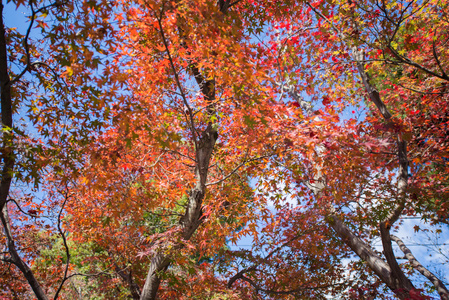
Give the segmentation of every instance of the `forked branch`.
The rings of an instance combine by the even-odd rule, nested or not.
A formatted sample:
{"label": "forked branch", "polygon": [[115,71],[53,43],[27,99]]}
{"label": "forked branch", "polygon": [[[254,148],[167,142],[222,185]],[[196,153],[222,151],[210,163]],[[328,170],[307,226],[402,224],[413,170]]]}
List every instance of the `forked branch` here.
{"label": "forked branch", "polygon": [[406,259],[408,259],[412,266],[424,276],[433,284],[440,296],[442,300],[449,300],[449,292],[442,281],[439,279],[431,272],[420,263],[415,257],[410,250],[398,236],[391,235],[391,239],[396,242],[399,247],[404,254]]}

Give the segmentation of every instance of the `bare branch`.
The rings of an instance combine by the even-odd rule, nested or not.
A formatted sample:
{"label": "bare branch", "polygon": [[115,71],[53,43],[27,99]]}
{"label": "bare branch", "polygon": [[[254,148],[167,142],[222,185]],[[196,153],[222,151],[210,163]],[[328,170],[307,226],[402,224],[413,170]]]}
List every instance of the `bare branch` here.
{"label": "bare branch", "polygon": [[[312,227],[307,230],[300,233],[294,236],[269,252],[261,261],[267,261],[276,253],[286,247],[294,241],[307,234],[317,229],[315,228],[320,224],[316,224],[316,225]],[[252,266],[247,268],[240,271],[228,280],[227,288],[231,288],[234,283],[235,282],[240,279],[246,280],[244,276],[244,274],[257,270],[261,263],[257,263]],[[256,287],[255,284],[254,287]]]}
{"label": "bare branch", "polygon": [[30,71],[34,66],[39,64],[49,66],[41,62],[37,62],[31,63],[31,56],[28,42],[35,19],[37,14],[47,9],[62,4],[59,2],[55,2],[48,5],[35,10],[33,5],[33,1],[29,1],[29,5],[31,10],[30,22],[25,35],[23,42],[26,58],[26,65],[24,69],[13,79],[9,82],[9,86],[10,86],[17,82],[24,76],[26,72]]}
{"label": "bare branch", "polygon": [[164,46],[169,59],[170,65],[174,74],[176,83],[179,90],[182,96],[183,102],[187,109],[190,120],[190,125],[193,138],[196,148],[197,146],[197,132],[195,128],[194,118],[192,109],[189,104],[186,97],[183,89],[179,79],[178,73],[174,64],[173,58],[172,58],[162,25],[162,17],[163,11],[161,11],[161,16],[156,16],[160,29],[161,37],[163,41]]}
{"label": "bare branch", "polygon": [[439,294],[442,300],[449,300],[449,292],[442,281],[426,268],[416,259],[412,253],[400,238],[396,237],[398,236],[391,235],[391,239],[396,242],[405,256],[416,270],[417,270],[424,276],[431,281],[434,286]]}
{"label": "bare branch", "polygon": [[263,156],[262,156],[250,159],[245,161],[241,163],[236,167],[228,174],[221,179],[210,183],[207,183],[206,186],[210,186],[213,185],[218,184],[224,181],[230,177],[238,171],[241,167],[250,162],[256,161],[265,158],[272,156],[270,155],[265,155]]}
{"label": "bare branch", "polygon": [[425,72],[426,73],[430,75],[444,80],[449,81],[449,76],[443,72],[443,74],[441,75],[434,72],[411,60],[405,56],[403,56],[396,51],[391,45],[386,46],[396,58],[401,62],[407,64]]}
{"label": "bare branch", "polygon": [[[446,77],[447,79],[448,77],[443,68],[437,54],[435,45],[435,41],[433,41],[432,46],[433,55],[441,72],[442,72],[442,76]],[[436,29],[435,30],[436,32]]]}
{"label": "bare branch", "polygon": [[326,288],[338,286],[345,286],[347,283],[321,285],[318,285],[313,287],[309,286],[302,286],[295,289],[283,291],[280,291],[262,288],[251,279],[241,274],[240,279],[241,279],[247,282],[252,286],[259,292],[259,291],[263,292],[267,294],[278,295],[289,295],[298,293],[302,291],[311,290],[325,289]]}
{"label": "bare branch", "polygon": [[54,296],[54,300],[58,298],[60,292],[65,282],[68,278],[67,273],[68,275],[68,270],[70,262],[70,258],[71,258],[69,247],[67,243],[66,236],[61,227],[61,219],[62,213],[67,202],[69,198],[69,196],[66,192],[64,201],[62,205],[61,206],[58,216],[58,220],[57,225],[58,231],[63,241],[63,243],[65,250],[67,259],[63,278]]}

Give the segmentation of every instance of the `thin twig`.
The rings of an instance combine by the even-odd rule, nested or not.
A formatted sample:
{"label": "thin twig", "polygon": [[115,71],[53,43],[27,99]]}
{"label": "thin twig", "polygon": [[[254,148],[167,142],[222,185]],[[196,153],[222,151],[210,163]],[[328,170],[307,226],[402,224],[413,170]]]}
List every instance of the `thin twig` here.
{"label": "thin twig", "polygon": [[156,18],[158,22],[160,29],[161,36],[172,70],[174,73],[176,83],[179,90],[182,96],[183,102],[187,109],[189,115],[190,121],[191,133],[192,131],[193,138],[195,145],[196,149],[198,147],[197,142],[197,134],[194,123],[194,118],[192,109],[189,104],[186,97],[181,85],[179,78],[178,73],[175,66],[169,49],[165,35],[162,24],[162,18],[163,10],[162,8],[161,15],[162,16],[157,16]]}
{"label": "thin twig", "polygon": [[60,234],[62,238],[67,258],[64,272],[64,276],[55,294],[54,299],[55,300],[57,299],[62,288],[64,284],[68,278],[67,273],[68,275],[68,271],[71,255],[70,257],[70,252],[65,235],[61,227],[61,219],[62,213],[67,202],[69,198],[69,194],[68,196],[66,192],[65,197],[65,198],[58,215],[58,220],[57,225],[58,231]]}
{"label": "thin twig", "polygon": [[266,155],[258,157],[252,159],[246,160],[238,165],[238,166],[227,175],[221,179],[214,182],[208,183],[205,185],[208,186],[218,184],[224,181],[234,174],[235,173],[243,166],[247,163],[259,160],[271,156],[271,153],[270,155]]}

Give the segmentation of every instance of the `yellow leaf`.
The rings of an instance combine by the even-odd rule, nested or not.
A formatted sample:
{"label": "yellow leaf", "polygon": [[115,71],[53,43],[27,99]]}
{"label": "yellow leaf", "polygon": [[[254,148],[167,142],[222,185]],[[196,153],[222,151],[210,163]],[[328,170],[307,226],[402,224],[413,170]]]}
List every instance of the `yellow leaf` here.
{"label": "yellow leaf", "polygon": [[67,66],[66,68],[66,72],[65,72],[70,78],[73,74],[73,69],[71,67]]}

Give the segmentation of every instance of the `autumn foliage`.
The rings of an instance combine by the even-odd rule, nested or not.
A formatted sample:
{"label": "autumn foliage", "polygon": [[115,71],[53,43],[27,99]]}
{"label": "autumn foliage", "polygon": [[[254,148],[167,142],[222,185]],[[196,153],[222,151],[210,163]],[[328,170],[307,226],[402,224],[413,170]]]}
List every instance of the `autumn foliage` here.
{"label": "autumn foliage", "polygon": [[[1,6],[0,65],[2,134],[0,207],[1,213],[0,298],[10,299],[296,299],[429,299],[436,296],[449,300],[443,277],[439,278],[408,247],[399,234],[407,217],[417,220],[414,229],[438,232],[448,224],[448,162],[449,26],[448,5],[443,1],[275,1],[229,0],[69,1],[12,1]],[[26,28],[13,28],[5,10],[27,11]]]}

